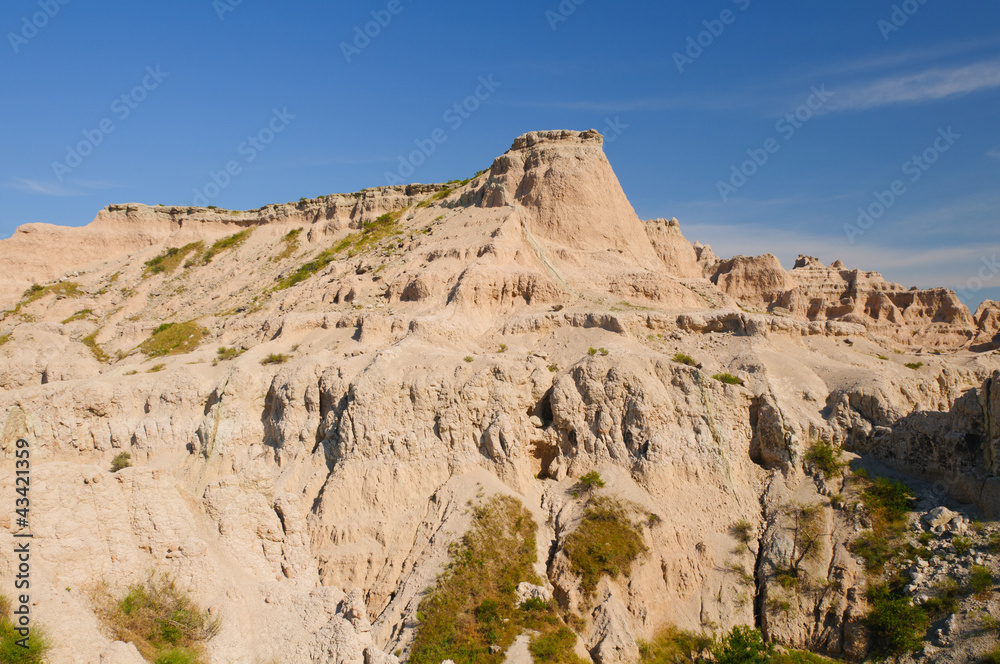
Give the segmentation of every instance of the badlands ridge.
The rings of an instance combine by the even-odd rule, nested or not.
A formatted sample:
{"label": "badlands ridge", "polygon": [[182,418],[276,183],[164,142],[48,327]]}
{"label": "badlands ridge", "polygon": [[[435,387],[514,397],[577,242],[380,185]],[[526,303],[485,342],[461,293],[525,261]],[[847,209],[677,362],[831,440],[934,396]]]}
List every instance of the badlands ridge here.
{"label": "badlands ridge", "polygon": [[[388,663],[407,659],[420,623],[418,607],[471,521],[469,506],[503,494],[520,499],[538,524],[536,576],[574,628],[579,656],[603,664],[639,661],[639,645],[668,625],[706,634],[750,624],[779,644],[859,660],[869,652],[866,589],[872,582],[854,542],[870,525],[849,470],[827,477],[808,458],[819,440],[843,451],[852,468],[905,480],[917,495],[915,514],[948,505],[959,524],[1000,514],[1000,305],[988,301],[972,314],[949,289],[910,290],[869,272],[802,256],[789,271],[772,255],[723,259],[684,238],[676,220],[640,221],[622,190],[594,130],[526,133],[486,171],[465,182],[372,189],[246,211],[113,204],[80,229],[30,223],[0,243],[0,399],[3,495],[12,497],[0,512],[0,588],[12,588],[14,448],[21,437],[32,445],[33,619],[52,635],[52,663],[137,664],[144,661],[132,644],[116,641],[97,617],[91,591],[102,581],[116,591],[166,573],[221,622],[207,649],[211,662]],[[601,578],[594,593],[585,592],[564,547],[584,517],[585,501],[572,488],[592,470],[607,483],[600,494],[620,498],[651,517],[640,528],[645,549],[625,575]],[[964,661],[995,639],[970,627],[979,611],[1000,613],[995,597],[926,634],[925,661]],[[822,534],[803,566],[823,592],[789,590],[779,573],[796,547],[789,505],[819,505]],[[110,474],[113,457],[129,452],[132,466]],[[733,525],[742,522],[752,535],[743,547]]]}

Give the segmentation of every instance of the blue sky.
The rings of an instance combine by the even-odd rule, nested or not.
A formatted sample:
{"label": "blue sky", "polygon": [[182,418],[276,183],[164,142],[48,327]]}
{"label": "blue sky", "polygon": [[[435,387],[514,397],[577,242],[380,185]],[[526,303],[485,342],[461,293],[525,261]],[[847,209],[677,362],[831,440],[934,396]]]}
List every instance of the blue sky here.
{"label": "blue sky", "polygon": [[[539,129],[594,127],[610,135],[605,149],[640,217],[678,217],[688,238],[711,244],[719,255],[775,253],[788,268],[800,252],[874,271],[907,285],[952,287],[970,304],[1000,296],[1000,10],[996,0],[806,3],[723,0],[674,3],[583,0],[489,3],[424,3],[407,0],[271,3],[260,0],[175,0],[169,3],[65,0],[8,0],[0,11],[0,79],[5,93],[0,98],[0,238],[28,221],[82,226],[108,203],[191,204],[197,200],[235,210],[385,184],[392,173],[420,183],[462,178],[488,166],[521,133]],[[408,158],[421,143],[428,155]]]}

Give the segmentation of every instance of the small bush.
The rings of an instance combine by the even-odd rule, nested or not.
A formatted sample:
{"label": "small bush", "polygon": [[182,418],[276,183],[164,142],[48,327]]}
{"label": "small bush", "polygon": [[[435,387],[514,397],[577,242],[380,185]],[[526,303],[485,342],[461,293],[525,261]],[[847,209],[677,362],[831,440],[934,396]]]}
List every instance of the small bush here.
{"label": "small bush", "polygon": [[586,597],[593,595],[599,581],[605,575],[613,577],[628,573],[634,560],[646,550],[639,527],[630,519],[628,507],[618,500],[602,497],[591,498],[580,525],[567,537],[564,547],[574,573],[581,578],[581,589]]}
{"label": "small bush", "polygon": [[909,598],[891,590],[885,585],[870,587],[867,593],[871,608],[866,620],[870,631],[876,654],[884,656],[892,656],[915,651],[921,648],[924,636],[929,626],[929,621],[925,612],[920,607],[913,605]]}
{"label": "small bush", "polygon": [[970,539],[961,536],[957,536],[951,541],[958,555],[963,556],[967,555],[970,551],[972,547],[972,543]]}
{"label": "small bush", "polygon": [[533,637],[529,644],[529,649],[533,657],[534,662],[546,662],[556,664],[583,664],[583,660],[575,654],[574,649],[577,639],[576,634],[566,627],[560,627],[556,630]]}
{"label": "small bush", "polygon": [[934,596],[929,599],[923,604],[921,608],[929,617],[936,618],[942,617],[953,613],[958,609],[962,596],[962,591],[958,583],[953,578],[949,577],[939,582],[936,587]]}
{"label": "small bush", "polygon": [[5,335],[0,335],[0,346],[2,346],[8,342],[9,342],[13,335],[9,334],[3,334]]}
{"label": "small bush", "polygon": [[989,537],[986,544],[989,549],[992,553],[996,554],[1000,553],[1000,532],[993,532]]}
{"label": "small bush", "polygon": [[559,368],[558,364],[553,363],[548,365],[548,370],[553,373],[558,372]]}
{"label": "small bush", "polygon": [[37,624],[32,625],[27,641],[15,630],[16,626],[13,619],[11,602],[4,596],[0,594],[0,662],[7,664],[43,664],[51,645],[45,630]]}
{"label": "small bush", "polygon": [[744,385],[743,381],[737,377],[732,375],[728,373],[719,373],[714,375],[713,374],[713,379],[729,385]]}
{"label": "small bush", "polygon": [[924,366],[925,365],[921,362],[916,362],[918,363],[906,363],[905,366],[910,369],[913,370],[918,370]]}
{"label": "small bush", "polygon": [[218,633],[220,624],[192,602],[170,579],[165,577],[158,580],[151,580],[145,584],[131,586],[123,597],[116,599],[104,590],[97,592],[97,614],[115,639],[132,643],[144,658],[156,664],[205,664],[204,645]]}
{"label": "small bush", "polygon": [[749,521],[741,520],[732,525],[729,532],[739,541],[744,544],[749,544],[752,540],[754,532],[754,526]]}
{"label": "small bush", "polygon": [[842,449],[827,441],[817,441],[811,446],[806,455],[806,459],[815,467],[819,470],[826,479],[830,479],[841,474],[847,463],[842,459],[843,453]]}
{"label": "small bush", "polygon": [[508,350],[508,346],[505,344],[500,344],[498,350],[499,353],[504,353]]}
{"label": "small bush", "polygon": [[712,646],[712,639],[706,636],[680,630],[672,625],[660,630],[651,642],[639,642],[640,664],[693,664],[702,661],[701,654]]}
{"label": "small bush", "polygon": [[148,373],[155,373],[160,372],[166,369],[166,364],[159,363],[153,366],[145,372]]}
{"label": "small bush", "polygon": [[716,664],[768,664],[774,652],[772,645],[765,643],[761,634],[758,630],[747,626],[735,626],[731,631],[716,642],[712,649],[712,653]]}
{"label": "small bush", "polygon": [[593,357],[594,356],[598,353],[597,349],[592,347],[590,347],[588,351],[588,355]]}
{"label": "small bush", "polygon": [[111,465],[111,472],[114,473],[126,468],[131,467],[131,456],[129,452],[122,452],[117,455],[114,458]]}
{"label": "small bush", "polygon": [[188,321],[181,323],[165,323],[156,328],[151,337],[139,345],[139,350],[149,357],[157,357],[190,353],[195,350],[204,338],[209,335],[209,331],[194,321]]}
{"label": "small bush", "polygon": [[930,544],[934,539],[933,533],[929,532],[923,532],[916,538],[921,545],[926,546]]}
{"label": "small bush", "polygon": [[598,349],[598,352],[603,356],[609,356],[609,352],[607,348],[602,347]]}
{"label": "small bush", "polygon": [[578,481],[571,491],[572,495],[575,497],[582,495],[590,495],[598,489],[605,487],[605,482],[596,471],[591,471],[580,477]]}
{"label": "small bush", "polygon": [[291,359],[290,356],[283,354],[275,354],[271,353],[260,361],[260,365],[278,365],[286,363]]}
{"label": "small bush", "polygon": [[977,595],[982,595],[993,589],[995,580],[990,569],[981,565],[973,565],[971,568],[968,587],[970,592]]}
{"label": "small bush", "polygon": [[246,352],[246,349],[228,348],[223,346],[218,348],[216,360],[220,362],[234,359],[240,356]]}
{"label": "small bush", "polygon": [[677,363],[692,367],[696,367],[697,363],[695,359],[689,355],[682,353],[677,353],[673,356],[672,360]]}
{"label": "small bush", "polygon": [[475,362],[474,361],[474,357],[470,355],[464,357],[464,362],[469,363]]}

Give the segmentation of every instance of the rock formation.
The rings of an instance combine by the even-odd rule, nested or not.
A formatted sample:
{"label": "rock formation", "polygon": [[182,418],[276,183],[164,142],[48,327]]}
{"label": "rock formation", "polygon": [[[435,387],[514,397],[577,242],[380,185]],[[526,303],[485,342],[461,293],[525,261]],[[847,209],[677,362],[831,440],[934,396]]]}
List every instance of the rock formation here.
{"label": "rock formation", "polygon": [[[817,475],[807,457],[820,439],[848,450],[850,459],[944,486],[938,500],[959,500],[994,516],[1000,509],[1000,359],[990,351],[1000,329],[997,303],[985,303],[973,317],[949,290],[906,290],[876,274],[802,258],[787,272],[773,255],[717,259],[709,247],[686,242],[676,220],[640,221],[618,184],[596,131],[527,133],[485,173],[457,184],[381,188],[243,212],[131,204],[108,207],[83,229],[31,224],[0,244],[1,487],[12,496],[16,440],[32,445],[35,619],[53,634],[52,662],[141,662],[137,652],[102,629],[87,591],[102,581],[119,590],[156,573],[168,573],[217,616],[223,628],[209,646],[212,662],[386,663],[408,658],[421,601],[470,523],[468,506],[495,493],[519,497],[538,523],[538,584],[518,589],[576,614],[582,654],[601,664],[635,661],[638,645],[666,625],[710,633],[749,623],[782,644],[855,659],[865,654],[866,575],[849,546],[865,524],[863,514],[829,498],[849,490],[844,480]],[[626,576],[601,578],[593,598],[584,595],[563,546],[584,515],[572,486],[594,469],[606,480],[601,494],[619,496],[649,518],[641,528],[646,549]],[[790,593],[777,579],[795,545],[790,506],[818,504],[823,536],[802,569],[824,592]],[[15,567],[10,510],[0,513],[0,581],[7,589]],[[111,474],[108,466],[121,451],[130,453],[132,466]],[[166,346],[169,322],[185,336]]]}

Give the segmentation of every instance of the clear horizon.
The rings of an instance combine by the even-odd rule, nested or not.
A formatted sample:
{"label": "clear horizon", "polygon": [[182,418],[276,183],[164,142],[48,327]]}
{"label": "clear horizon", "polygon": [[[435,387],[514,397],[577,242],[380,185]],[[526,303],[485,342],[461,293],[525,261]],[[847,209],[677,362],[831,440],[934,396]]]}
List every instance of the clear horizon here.
{"label": "clear horizon", "polygon": [[453,4],[434,8],[403,0],[381,0],[336,7],[313,1],[278,8],[244,0],[185,0],[162,7],[113,2],[97,7],[72,0],[16,0],[0,10],[4,42],[0,70],[9,93],[1,102],[5,156],[0,174],[0,238],[26,222],[84,226],[107,204],[133,202],[242,209],[401,182],[440,182],[468,177],[508,149],[515,136],[534,130],[595,128],[607,136],[606,153],[640,218],[677,217],[688,240],[710,244],[718,255],[773,253],[789,268],[799,253],[881,274],[907,286],[952,288],[973,310],[982,299],[1000,299],[1000,122],[1000,6],[986,0],[950,5],[929,0],[865,3],[855,0],[826,7],[774,7],[752,0],[723,0],[672,7],[632,1],[610,7],[590,0],[509,3],[490,8]]}

